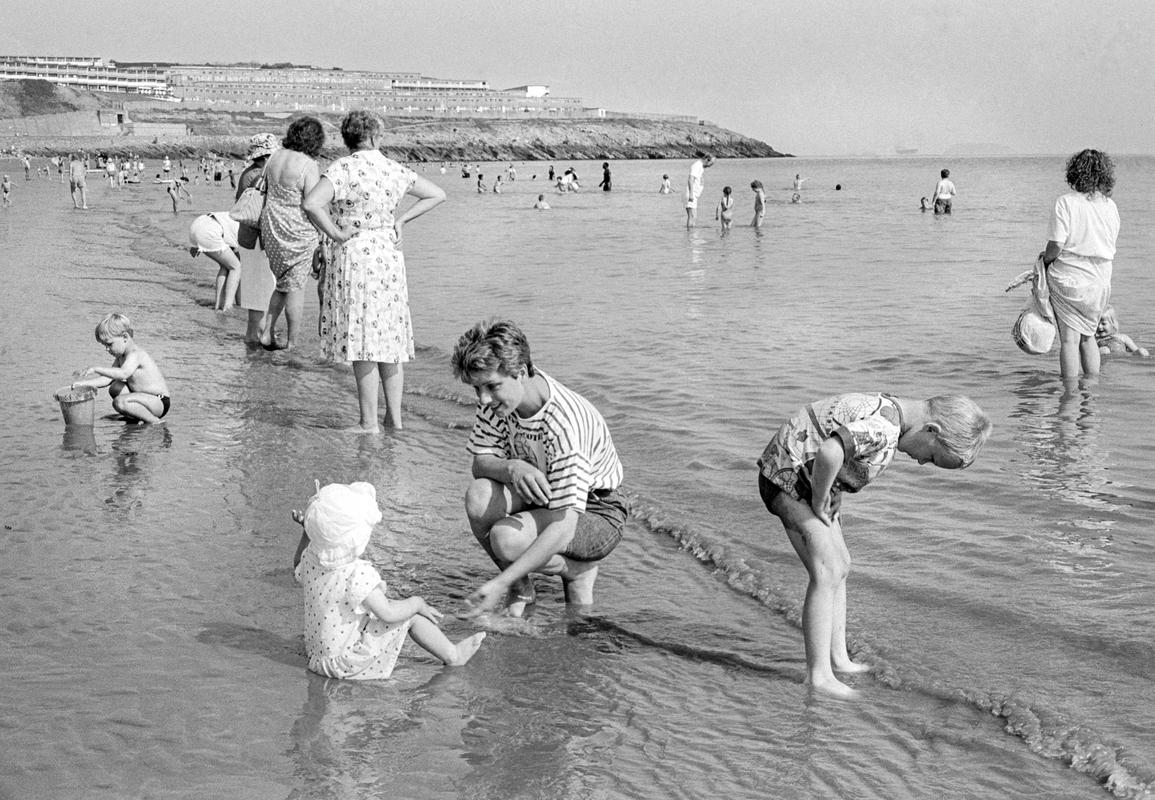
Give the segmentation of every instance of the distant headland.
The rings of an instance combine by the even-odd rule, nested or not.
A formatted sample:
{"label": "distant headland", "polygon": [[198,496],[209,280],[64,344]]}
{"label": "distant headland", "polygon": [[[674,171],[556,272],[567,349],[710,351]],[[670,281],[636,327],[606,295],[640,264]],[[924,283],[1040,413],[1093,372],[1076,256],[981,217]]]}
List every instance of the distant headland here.
{"label": "distant headland", "polygon": [[[283,133],[291,119],[306,112],[215,111],[171,105],[123,103],[105,94],[58,87],[39,81],[0,82],[0,150],[19,150],[34,155],[52,155],[78,150],[119,155],[134,153],[146,158],[195,156],[211,152],[240,158],[246,151],[248,137],[257,132]],[[381,150],[394,159],[406,161],[518,161],[560,159],[673,159],[693,156],[697,151],[708,151],[720,158],[767,158],[787,156],[763,142],[709,123],[643,118],[462,118],[383,117],[386,128]],[[327,140],[324,155],[331,157],[344,153],[338,128],[342,113],[313,112],[325,125]]]}

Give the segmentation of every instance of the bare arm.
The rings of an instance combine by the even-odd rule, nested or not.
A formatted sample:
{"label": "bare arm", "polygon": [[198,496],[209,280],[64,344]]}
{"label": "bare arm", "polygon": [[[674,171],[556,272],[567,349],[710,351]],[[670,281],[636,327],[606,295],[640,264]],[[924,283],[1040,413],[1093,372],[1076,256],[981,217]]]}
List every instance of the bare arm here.
{"label": "bare arm", "polygon": [[[92,375],[101,376],[106,379],[103,383],[90,383],[86,385],[104,386],[115,380],[127,382],[142,364],[139,355],[133,351],[126,354],[121,364],[108,367],[91,367],[84,371],[85,376]],[[85,385],[83,381],[73,385]]]}
{"label": "bare arm", "polygon": [[389,624],[401,623],[420,615],[438,625],[443,616],[441,612],[428,605],[422,597],[416,596],[394,601],[387,596],[379,584],[363,601],[363,605],[378,618]]}
{"label": "bare arm", "polygon": [[1058,257],[1062,251],[1062,245],[1054,241],[1048,241],[1046,248],[1042,255],[1044,266],[1049,267]]}
{"label": "bare arm", "polygon": [[488,454],[474,456],[471,470],[474,478],[487,478],[510,487],[527,504],[540,507],[548,506],[551,492],[547,477],[533,465],[519,459],[507,459]]}
{"label": "bare arm", "polygon": [[317,230],[337,243],[342,243],[348,240],[354,231],[351,229],[343,230],[334,223],[327,209],[334,196],[334,187],[331,181],[322,175],[302,198],[302,208],[307,217]]}
{"label": "bare arm", "polygon": [[418,199],[404,213],[395,218],[394,228],[396,237],[396,246],[400,247],[403,242],[403,228],[406,223],[423,215],[445,201],[446,197],[444,190],[432,182],[425,178],[418,176],[408,190],[407,194]]}
{"label": "bare arm", "polygon": [[831,524],[830,494],[835,480],[845,458],[845,451],[841,440],[835,435],[824,441],[819,448],[810,477],[812,490],[811,507],[816,517],[827,525]]}
{"label": "bare arm", "polygon": [[496,606],[516,582],[547,564],[553,556],[563,552],[573,539],[579,514],[575,509],[570,508],[547,512],[547,519],[538,536],[522,554],[496,577],[484,584],[465,600],[471,609],[467,616],[475,616]]}

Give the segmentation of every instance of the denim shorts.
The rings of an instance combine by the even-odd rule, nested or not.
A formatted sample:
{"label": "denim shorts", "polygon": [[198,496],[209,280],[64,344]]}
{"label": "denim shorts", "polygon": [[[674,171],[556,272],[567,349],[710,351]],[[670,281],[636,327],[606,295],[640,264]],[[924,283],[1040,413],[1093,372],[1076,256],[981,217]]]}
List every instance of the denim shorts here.
{"label": "denim shorts", "polygon": [[562,555],[573,560],[590,562],[601,560],[612,552],[622,539],[622,528],[628,516],[628,509],[623,499],[616,490],[598,490],[590,493],[587,500],[585,513],[579,515],[575,533],[567,549],[562,551]]}

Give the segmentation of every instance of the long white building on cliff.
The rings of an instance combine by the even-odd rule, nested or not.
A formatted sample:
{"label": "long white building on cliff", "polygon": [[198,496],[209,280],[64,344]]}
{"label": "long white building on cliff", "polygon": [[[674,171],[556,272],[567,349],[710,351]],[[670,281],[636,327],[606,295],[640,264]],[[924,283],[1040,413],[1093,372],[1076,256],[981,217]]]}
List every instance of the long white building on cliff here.
{"label": "long white building on cliff", "polygon": [[553,97],[547,85],[530,85],[494,90],[487,81],[432,78],[411,72],[354,71],[286,65],[187,64],[120,62],[85,56],[0,56],[0,80],[43,80],[80,89],[122,93],[178,102],[186,106],[221,110],[278,111],[309,110],[344,111],[355,108],[371,108],[390,115],[439,116],[601,116],[605,111],[584,108],[581,97]]}

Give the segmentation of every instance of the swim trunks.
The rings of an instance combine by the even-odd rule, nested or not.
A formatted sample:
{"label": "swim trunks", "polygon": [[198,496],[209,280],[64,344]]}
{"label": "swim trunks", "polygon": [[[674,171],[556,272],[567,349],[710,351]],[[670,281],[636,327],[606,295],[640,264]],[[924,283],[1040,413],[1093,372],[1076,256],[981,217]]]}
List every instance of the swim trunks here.
{"label": "swim trunks", "polygon": [[167,395],[158,395],[156,396],[162,401],[162,413],[157,417],[162,419],[166,416],[170,409],[171,403],[171,398]]}

